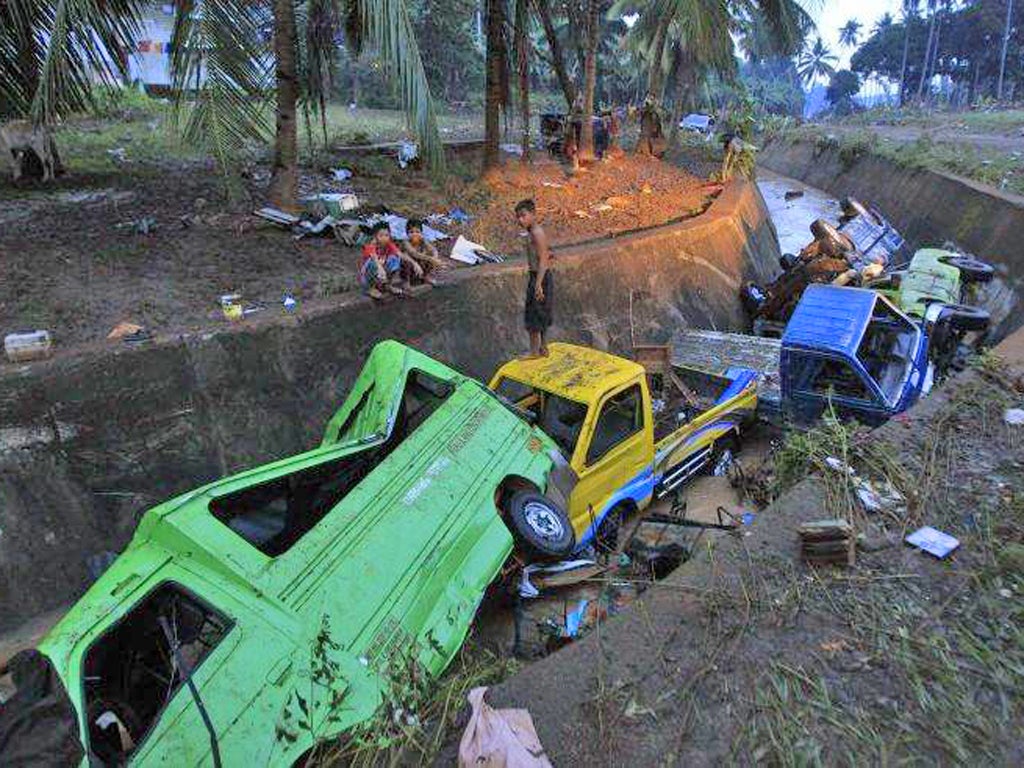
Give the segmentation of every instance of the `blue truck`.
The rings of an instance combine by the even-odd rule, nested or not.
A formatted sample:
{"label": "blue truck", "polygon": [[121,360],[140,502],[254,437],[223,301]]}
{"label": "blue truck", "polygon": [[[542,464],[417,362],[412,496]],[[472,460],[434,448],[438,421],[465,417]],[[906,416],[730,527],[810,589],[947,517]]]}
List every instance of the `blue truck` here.
{"label": "blue truck", "polygon": [[812,422],[831,406],[839,416],[877,425],[902,412],[930,390],[934,380],[934,367],[929,358],[929,339],[926,325],[915,323],[884,296],[872,290],[824,285],[809,285],[787,325],[781,339],[708,331],[684,331],[673,338],[673,363],[726,375],[731,369],[746,368],[760,372],[759,413],[770,421],[784,420],[801,424]]}

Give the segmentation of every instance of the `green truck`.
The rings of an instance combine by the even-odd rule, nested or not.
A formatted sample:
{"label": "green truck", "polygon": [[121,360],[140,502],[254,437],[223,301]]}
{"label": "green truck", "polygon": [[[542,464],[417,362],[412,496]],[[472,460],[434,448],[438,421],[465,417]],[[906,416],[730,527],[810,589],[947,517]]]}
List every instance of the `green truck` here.
{"label": "green truck", "polygon": [[[478,382],[394,341],[376,345],[346,400],[328,424],[322,443],[315,449],[219,481],[159,505],[145,514],[129,546],[33,651],[13,662],[15,679],[53,679],[56,690],[38,703],[38,716],[79,743],[81,764],[207,765],[256,766],[296,764],[315,744],[370,724],[397,685],[438,676],[461,646],[484,592],[512,552],[514,539],[500,512],[518,495],[542,492],[566,505],[559,487],[558,449],[551,439]],[[4,708],[32,713],[31,694],[20,689]],[[64,701],[65,717],[54,717],[53,701]]]}

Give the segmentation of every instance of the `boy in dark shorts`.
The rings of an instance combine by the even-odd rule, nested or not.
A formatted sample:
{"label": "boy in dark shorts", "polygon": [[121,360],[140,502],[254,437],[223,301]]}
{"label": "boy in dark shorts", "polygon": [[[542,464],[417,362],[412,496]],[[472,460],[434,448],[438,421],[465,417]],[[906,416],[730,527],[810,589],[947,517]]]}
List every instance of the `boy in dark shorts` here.
{"label": "boy in dark shorts", "polygon": [[546,235],[542,227],[536,222],[536,206],[531,198],[519,202],[515,207],[515,214],[517,222],[527,233],[526,257],[528,266],[528,276],[524,312],[524,322],[530,338],[530,351],[528,357],[538,357],[547,356],[546,335],[552,323],[553,311],[553,277],[551,269],[551,253]]}

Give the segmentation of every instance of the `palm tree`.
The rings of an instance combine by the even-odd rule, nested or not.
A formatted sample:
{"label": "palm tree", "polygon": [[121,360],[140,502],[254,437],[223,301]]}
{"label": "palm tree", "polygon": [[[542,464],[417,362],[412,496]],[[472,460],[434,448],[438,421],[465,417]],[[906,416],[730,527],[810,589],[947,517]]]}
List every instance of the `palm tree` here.
{"label": "palm tree", "polygon": [[872,35],[878,35],[883,34],[893,26],[894,22],[894,16],[889,12],[885,12],[875,23],[872,29]]}
{"label": "palm tree", "polygon": [[797,71],[803,81],[808,84],[823,78],[830,78],[835,72],[835,65],[838,61],[838,57],[832,53],[819,37],[812,46],[806,48],[801,54],[797,63]]}
{"label": "palm tree", "polygon": [[910,38],[912,24],[916,21],[918,12],[919,0],[902,0],[902,13],[904,28],[904,44],[901,64],[899,86],[899,104],[902,108],[904,102],[906,75],[907,70]]}
{"label": "palm tree", "polygon": [[997,83],[997,100],[1002,102],[1003,96],[1005,69],[1009,41],[1011,33],[1011,25],[1013,13],[1013,0],[1008,0],[1001,49],[999,71]]}
{"label": "palm tree", "polygon": [[858,20],[851,19],[839,29],[839,40],[840,44],[846,47],[856,47],[859,41],[860,32],[862,25]]}
{"label": "palm tree", "polygon": [[518,83],[522,137],[522,161],[527,164],[530,159],[530,121],[529,78],[530,74],[529,53],[532,44],[529,33],[529,16],[528,12],[529,0],[516,0],[515,7],[515,52]]}
{"label": "palm tree", "polygon": [[486,11],[485,97],[485,120],[484,169],[495,168],[500,162],[500,114],[509,104],[508,44],[506,38],[506,10],[504,0],[487,0]]}
{"label": "palm tree", "polygon": [[552,65],[566,101],[567,108],[571,108],[576,98],[576,91],[575,86],[567,71],[561,42],[552,19],[548,0],[533,0],[534,7],[542,24],[550,52]]}
{"label": "palm tree", "polygon": [[583,112],[580,139],[579,156],[581,161],[592,161],[595,156],[593,125],[592,117],[594,110],[598,48],[601,22],[600,13],[600,0],[589,0],[587,19],[587,28],[584,67],[583,98]]}
{"label": "palm tree", "polygon": [[660,100],[662,86],[667,76],[683,71],[686,78],[692,78],[694,71],[723,73],[728,76],[735,68],[733,32],[748,31],[758,39],[751,42],[762,55],[786,57],[796,54],[813,23],[799,0],[617,0],[608,14],[620,16],[635,9],[641,16],[630,32],[631,42],[649,65],[648,89]]}
{"label": "palm tree", "polygon": [[929,20],[928,35],[917,93],[917,100],[921,100],[924,92],[931,55],[931,51],[934,39],[938,0],[927,0],[927,10],[930,15]]}

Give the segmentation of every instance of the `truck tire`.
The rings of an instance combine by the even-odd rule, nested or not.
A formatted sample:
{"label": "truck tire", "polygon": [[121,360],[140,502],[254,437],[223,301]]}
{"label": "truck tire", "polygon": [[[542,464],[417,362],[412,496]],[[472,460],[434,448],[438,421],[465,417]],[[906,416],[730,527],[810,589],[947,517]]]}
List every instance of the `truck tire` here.
{"label": "truck tire", "polygon": [[509,525],[523,553],[538,559],[551,560],[562,560],[570,555],[575,545],[575,536],[567,513],[550,499],[537,491],[522,490],[513,494],[506,502],[504,511]]}
{"label": "truck tire", "polygon": [[784,272],[788,271],[796,266],[800,263],[800,256],[790,253],[786,253],[779,257],[779,266]]}
{"label": "truck tire", "polygon": [[876,223],[880,223],[872,212],[858,200],[852,197],[845,197],[840,201],[840,205],[843,221],[849,221],[859,216],[862,216]]}
{"label": "truck tire", "polygon": [[948,322],[951,328],[957,331],[968,331],[983,332],[987,330],[990,324],[990,314],[985,310],[977,307],[966,305],[947,305],[943,310],[940,316],[941,321]]}
{"label": "truck tire", "polygon": [[834,226],[823,219],[816,219],[810,226],[810,230],[814,238],[822,247],[823,253],[835,257],[840,257],[844,254],[855,250],[855,246],[849,237],[842,233]]}
{"label": "truck tire", "polygon": [[973,282],[984,283],[989,282],[993,279],[995,271],[992,265],[968,255],[953,255],[942,257],[941,261],[960,270],[961,275],[965,282]]}

